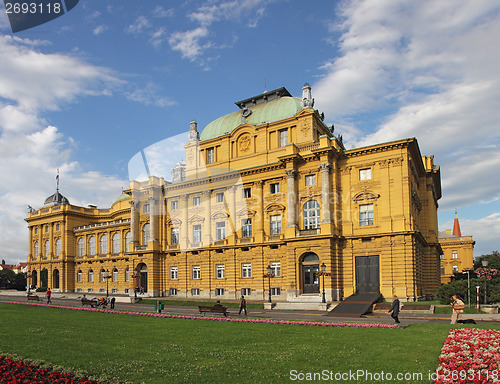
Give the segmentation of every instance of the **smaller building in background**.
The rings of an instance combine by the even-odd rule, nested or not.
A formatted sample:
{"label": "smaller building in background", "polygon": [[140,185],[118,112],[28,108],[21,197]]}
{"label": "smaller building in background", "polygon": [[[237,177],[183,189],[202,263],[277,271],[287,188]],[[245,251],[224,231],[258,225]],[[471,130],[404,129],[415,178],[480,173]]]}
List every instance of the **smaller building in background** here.
{"label": "smaller building in background", "polygon": [[462,236],[457,214],[456,212],[454,221],[453,230],[447,230],[444,232],[439,232],[439,242],[443,251],[441,258],[441,283],[446,284],[450,282],[454,273],[461,273],[465,271],[473,269],[473,250],[475,243],[472,236]]}
{"label": "smaller building in background", "polygon": [[13,272],[17,274],[20,273],[26,273],[27,271],[27,263],[22,262],[16,265],[6,264],[0,264],[0,270],[9,269],[13,271]]}

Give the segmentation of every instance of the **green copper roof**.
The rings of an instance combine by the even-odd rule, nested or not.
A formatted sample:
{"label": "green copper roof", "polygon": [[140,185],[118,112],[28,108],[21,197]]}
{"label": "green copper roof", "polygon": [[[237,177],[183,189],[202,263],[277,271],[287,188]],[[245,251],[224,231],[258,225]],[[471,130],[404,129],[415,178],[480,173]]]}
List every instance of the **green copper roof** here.
{"label": "green copper roof", "polygon": [[[253,112],[245,120],[246,124],[251,124],[257,126],[262,124],[276,121],[294,116],[301,111],[301,100],[297,98],[285,96],[262,104],[259,104],[249,108]],[[203,130],[200,135],[200,141],[211,139],[229,133],[242,124],[242,111],[239,110],[219,118],[208,124]]]}
{"label": "green copper roof", "polygon": [[131,196],[128,194],[124,192],[122,192],[122,193],[118,198],[113,204],[114,204],[122,200],[125,200],[130,198]]}

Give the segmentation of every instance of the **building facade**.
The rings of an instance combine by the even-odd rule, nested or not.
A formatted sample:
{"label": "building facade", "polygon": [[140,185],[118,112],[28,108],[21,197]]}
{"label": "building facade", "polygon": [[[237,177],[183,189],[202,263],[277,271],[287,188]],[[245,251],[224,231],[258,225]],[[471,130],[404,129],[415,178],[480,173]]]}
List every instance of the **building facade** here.
{"label": "building facade", "polygon": [[440,268],[441,278],[441,283],[446,284],[451,281],[451,277],[455,274],[473,270],[473,250],[475,243],[472,236],[462,236],[457,214],[455,214],[454,225],[452,230],[447,230],[444,232],[439,232],[439,241],[443,251],[441,258]]}
{"label": "building facade", "polygon": [[409,301],[434,296],[440,283],[439,264],[441,249],[438,241],[437,208],[441,195],[440,172],[432,157],[422,156],[415,138],[347,150],[314,106],[310,87],[306,84],[301,98],[292,97],[284,87],[235,103],[240,109],[210,123],[199,133],[195,122],[191,122],[183,160],[177,162],[168,181],[163,174],[130,181],[130,187],[107,209],[74,206],[58,192],[47,199],[45,206],[29,213],[29,249],[28,262],[33,284],[37,284],[42,269],[47,269],[50,288],[61,291],[131,293],[140,286],[147,295],[208,299],[235,299],[244,294],[250,300],[267,300],[270,292],[274,301],[300,301],[320,296],[324,289],[327,301],[340,300],[356,292],[379,292],[386,298],[396,295]]}

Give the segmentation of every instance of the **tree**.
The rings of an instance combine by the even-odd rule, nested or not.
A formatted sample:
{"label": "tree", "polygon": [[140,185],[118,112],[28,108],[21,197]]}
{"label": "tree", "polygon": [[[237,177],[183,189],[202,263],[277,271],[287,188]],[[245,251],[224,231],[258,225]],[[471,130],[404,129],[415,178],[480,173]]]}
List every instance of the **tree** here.
{"label": "tree", "polygon": [[12,270],[8,269],[4,269],[0,271],[0,288],[9,289],[15,278],[15,274]]}
{"label": "tree", "polygon": [[43,268],[40,272],[40,288],[37,289],[43,291],[47,290],[48,284],[48,270],[45,268]]}

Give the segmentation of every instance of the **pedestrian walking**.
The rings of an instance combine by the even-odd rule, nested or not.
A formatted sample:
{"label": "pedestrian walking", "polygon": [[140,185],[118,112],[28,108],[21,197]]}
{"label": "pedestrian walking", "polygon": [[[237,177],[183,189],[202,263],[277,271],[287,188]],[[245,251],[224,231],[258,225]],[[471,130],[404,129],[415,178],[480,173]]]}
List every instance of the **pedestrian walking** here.
{"label": "pedestrian walking", "polygon": [[462,314],[465,307],[465,305],[463,301],[459,299],[455,294],[451,299],[452,299],[451,304],[453,311],[451,319],[451,324],[456,324],[458,320],[461,320]]}
{"label": "pedestrian walking", "polygon": [[395,294],[393,297],[393,301],[389,310],[387,313],[390,313],[392,318],[395,320],[395,323],[400,323],[398,316],[399,316],[400,308],[400,302],[397,296]]}
{"label": "pedestrian walking", "polygon": [[241,313],[243,309],[246,316],[247,314],[246,301],[244,297],[245,296],[241,296],[240,304],[239,308],[239,316]]}
{"label": "pedestrian walking", "polygon": [[114,296],[110,296],[108,300],[110,305],[110,309],[114,309],[115,307],[115,302],[116,300]]}
{"label": "pedestrian walking", "polygon": [[51,293],[52,293],[49,287],[46,292],[47,302],[47,304],[50,304],[51,302]]}

